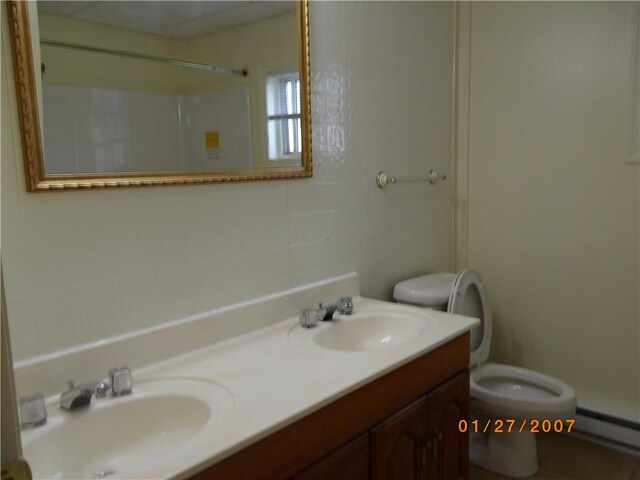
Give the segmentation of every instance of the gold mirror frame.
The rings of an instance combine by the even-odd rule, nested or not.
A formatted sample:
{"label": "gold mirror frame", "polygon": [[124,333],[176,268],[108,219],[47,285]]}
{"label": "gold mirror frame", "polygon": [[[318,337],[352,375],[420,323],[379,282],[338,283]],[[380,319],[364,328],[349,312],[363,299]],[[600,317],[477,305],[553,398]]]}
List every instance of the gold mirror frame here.
{"label": "gold mirror frame", "polygon": [[309,63],[309,37],[308,0],[297,0],[298,40],[298,55],[302,102],[301,111],[303,146],[302,144],[301,167],[279,167],[264,169],[245,169],[217,171],[163,172],[137,172],[85,174],[49,174],[45,173],[40,119],[37,98],[28,10],[28,2],[21,0],[7,0],[8,15],[13,53],[13,58],[27,190],[31,192],[82,189],[164,185],[177,185],[301,178],[312,177],[311,135],[311,109]]}

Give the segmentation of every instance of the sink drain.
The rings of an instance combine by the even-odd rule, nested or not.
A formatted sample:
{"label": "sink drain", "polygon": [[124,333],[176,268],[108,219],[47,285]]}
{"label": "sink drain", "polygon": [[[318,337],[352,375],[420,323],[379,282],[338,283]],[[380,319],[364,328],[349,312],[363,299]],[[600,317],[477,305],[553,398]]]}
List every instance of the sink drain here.
{"label": "sink drain", "polygon": [[102,471],[95,474],[93,478],[97,480],[102,479],[110,475],[112,475],[116,473],[116,471],[114,470],[105,470],[107,471]]}

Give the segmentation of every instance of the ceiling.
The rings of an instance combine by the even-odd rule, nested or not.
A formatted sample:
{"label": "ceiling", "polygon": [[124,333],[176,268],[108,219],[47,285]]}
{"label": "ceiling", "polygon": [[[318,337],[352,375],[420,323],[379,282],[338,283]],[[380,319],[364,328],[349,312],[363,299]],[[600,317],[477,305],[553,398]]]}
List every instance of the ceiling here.
{"label": "ceiling", "polygon": [[276,0],[264,1],[256,1],[236,0],[232,1],[214,0],[183,0],[181,1],[38,1],[38,9],[39,13],[61,16],[81,21],[153,34],[171,38],[184,39],[272,17],[295,9],[295,1],[280,1]]}

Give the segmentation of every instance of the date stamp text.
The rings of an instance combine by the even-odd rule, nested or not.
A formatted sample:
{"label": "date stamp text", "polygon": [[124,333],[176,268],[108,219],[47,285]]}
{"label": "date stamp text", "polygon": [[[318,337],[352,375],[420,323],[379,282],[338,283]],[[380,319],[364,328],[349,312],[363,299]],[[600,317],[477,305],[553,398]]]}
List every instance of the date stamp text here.
{"label": "date stamp text", "polygon": [[482,421],[476,420],[468,421],[463,419],[459,421],[458,428],[460,432],[489,433],[532,432],[530,433],[567,432],[571,431],[576,420],[570,419],[557,419],[553,420],[547,419],[526,419],[522,420],[508,419],[499,419]]}

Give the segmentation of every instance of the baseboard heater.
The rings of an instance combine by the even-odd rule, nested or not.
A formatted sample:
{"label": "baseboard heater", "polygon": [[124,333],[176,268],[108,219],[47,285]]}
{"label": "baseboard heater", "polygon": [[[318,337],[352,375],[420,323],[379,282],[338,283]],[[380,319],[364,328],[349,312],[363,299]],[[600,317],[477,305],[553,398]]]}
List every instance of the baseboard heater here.
{"label": "baseboard heater", "polygon": [[576,408],[576,420],[573,431],[578,436],[610,447],[640,457],[640,423],[583,407]]}

